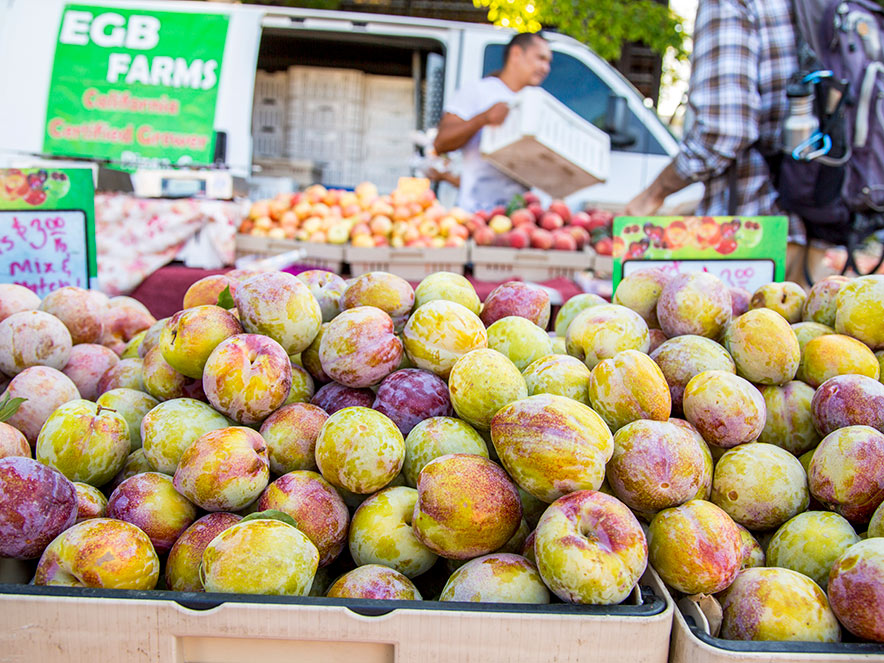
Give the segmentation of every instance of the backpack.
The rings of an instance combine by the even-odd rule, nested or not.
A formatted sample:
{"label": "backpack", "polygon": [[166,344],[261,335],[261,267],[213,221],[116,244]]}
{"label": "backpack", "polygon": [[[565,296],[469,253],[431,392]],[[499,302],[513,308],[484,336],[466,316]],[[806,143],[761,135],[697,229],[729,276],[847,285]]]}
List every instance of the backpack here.
{"label": "backpack", "polygon": [[[852,253],[865,239],[884,228],[884,6],[873,0],[793,0],[799,47],[799,71],[792,77],[787,94],[795,96],[801,85],[812,88],[819,129],[801,150],[783,151],[778,155],[779,163],[774,169],[780,207],[801,217],[804,221],[808,237],[846,246],[849,256],[844,271],[851,267],[859,273]],[[884,264],[883,249],[874,271]]]}

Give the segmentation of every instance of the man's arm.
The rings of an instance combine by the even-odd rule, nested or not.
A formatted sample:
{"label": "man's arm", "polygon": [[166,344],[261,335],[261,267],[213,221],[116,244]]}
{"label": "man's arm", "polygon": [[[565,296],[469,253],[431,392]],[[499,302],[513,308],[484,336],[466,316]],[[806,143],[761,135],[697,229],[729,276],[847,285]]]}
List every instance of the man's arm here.
{"label": "man's arm", "polygon": [[439,125],[434,147],[437,153],[441,154],[459,149],[465,145],[475,134],[485,126],[502,124],[509,111],[507,104],[503,102],[499,102],[487,110],[466,121],[454,113],[445,113]]}
{"label": "man's arm", "polygon": [[676,160],[672,160],[657,177],[652,184],[626,205],[623,215],[630,216],[651,216],[659,210],[668,196],[681,190],[692,182],[680,174],[676,166]]}

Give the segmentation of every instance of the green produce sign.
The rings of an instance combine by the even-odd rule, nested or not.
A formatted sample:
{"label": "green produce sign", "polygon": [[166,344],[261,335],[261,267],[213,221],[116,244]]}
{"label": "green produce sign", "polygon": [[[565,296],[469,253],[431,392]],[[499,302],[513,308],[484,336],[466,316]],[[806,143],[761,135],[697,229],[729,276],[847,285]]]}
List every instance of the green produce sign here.
{"label": "green produce sign", "polygon": [[45,153],[106,159],[144,165],[211,163],[214,148],[213,131],[219,78],[228,26],[227,15],[163,12],[84,5],[67,5],[63,14],[56,49],[47,108],[44,144]]}

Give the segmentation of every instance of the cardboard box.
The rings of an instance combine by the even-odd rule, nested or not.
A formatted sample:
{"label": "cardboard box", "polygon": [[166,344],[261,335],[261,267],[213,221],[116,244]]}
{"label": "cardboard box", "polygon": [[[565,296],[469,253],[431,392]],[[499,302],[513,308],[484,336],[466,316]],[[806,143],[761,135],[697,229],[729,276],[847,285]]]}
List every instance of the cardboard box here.
{"label": "cardboard box", "polygon": [[445,271],[463,274],[468,258],[467,245],[460,247],[426,248],[420,247],[358,247],[348,246],[345,251],[345,259],[350,265],[350,274],[355,277],[367,272],[382,271],[391,273],[413,282],[419,281],[435,272]]}
{"label": "cardboard box", "polygon": [[528,87],[518,93],[502,126],[483,128],[479,150],[495,167],[527,187],[536,187],[556,198],[562,198],[584,188],[603,181],[607,178],[610,165],[610,138],[605,132],[589,123],[540,87]]}
{"label": "cardboard box", "polygon": [[649,570],[641,580],[640,603],[616,606],[530,605],[364,600],[92,589],[0,584],[0,650],[4,660],[91,663],[106,661],[165,663],[336,663],[510,663],[547,661],[609,663],[627,660],[633,663],[667,663],[673,605],[655,572]]}
{"label": "cardboard box", "polygon": [[542,281],[558,277],[573,278],[576,274],[592,269],[596,257],[593,249],[587,248],[582,251],[568,251],[533,249],[514,249],[498,247],[480,246],[472,244],[470,249],[474,277],[480,280],[496,282],[519,278],[526,281]]}

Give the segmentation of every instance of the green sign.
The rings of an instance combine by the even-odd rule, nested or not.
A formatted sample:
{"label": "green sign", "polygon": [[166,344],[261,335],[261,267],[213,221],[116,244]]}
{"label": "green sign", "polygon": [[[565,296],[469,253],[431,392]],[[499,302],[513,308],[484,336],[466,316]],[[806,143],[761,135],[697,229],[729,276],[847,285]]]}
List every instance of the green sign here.
{"label": "green sign", "polygon": [[613,234],[613,272],[612,277],[614,289],[624,276],[644,268],[659,267],[674,274],[681,272],[702,271],[713,273],[730,287],[739,287],[752,292],[765,283],[784,280],[785,274],[788,228],[788,218],[778,216],[754,217],[681,217],[619,217],[614,219]]}
{"label": "green sign", "polygon": [[62,16],[50,85],[44,140],[44,153],[106,159],[137,165],[211,163],[214,147],[214,118],[228,19],[226,15],[151,11],[84,5],[67,5]]}
{"label": "green sign", "polygon": [[92,171],[88,169],[68,169],[33,168],[29,169],[0,169],[0,283],[14,283],[27,287],[42,297],[53,290],[66,286],[90,287],[96,285],[97,269],[94,223],[94,191]]}

